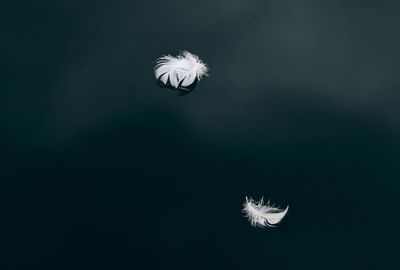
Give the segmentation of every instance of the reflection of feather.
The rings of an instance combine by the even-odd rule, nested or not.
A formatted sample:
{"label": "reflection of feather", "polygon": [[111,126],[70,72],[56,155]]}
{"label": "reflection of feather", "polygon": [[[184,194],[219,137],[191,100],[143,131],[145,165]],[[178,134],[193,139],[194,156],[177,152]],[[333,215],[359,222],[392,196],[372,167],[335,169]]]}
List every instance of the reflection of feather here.
{"label": "reflection of feather", "polygon": [[251,198],[246,198],[246,202],[245,200],[243,211],[248,218],[252,226],[264,227],[266,226],[273,227],[273,225],[277,224],[283,219],[286,214],[288,210],[289,206],[286,207],[286,209],[281,209],[276,207],[272,205],[268,202],[264,205],[263,198],[258,202],[255,201]]}
{"label": "reflection of feather", "polygon": [[197,56],[186,51],[184,51],[176,57],[170,55],[162,56],[157,60],[154,72],[155,72],[155,77],[165,84],[169,82],[172,87],[177,88],[184,88],[189,86],[193,84],[197,78],[198,81],[205,75],[207,75],[208,67]]}

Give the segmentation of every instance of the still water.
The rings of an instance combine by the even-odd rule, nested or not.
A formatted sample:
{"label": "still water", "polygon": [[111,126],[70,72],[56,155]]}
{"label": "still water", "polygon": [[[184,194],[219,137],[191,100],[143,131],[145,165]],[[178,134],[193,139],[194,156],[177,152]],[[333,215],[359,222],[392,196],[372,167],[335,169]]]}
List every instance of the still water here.
{"label": "still water", "polygon": [[[399,237],[398,229],[400,132],[399,19],[400,4],[395,1],[264,1],[260,0],[166,1],[46,1],[13,3],[2,9],[2,23],[0,99],[1,165],[0,184],[0,269],[265,269],[396,269]],[[153,76],[154,61],[163,54],[176,54],[181,50],[190,50],[210,66],[210,76],[201,81],[190,94],[184,95],[158,85]],[[270,199],[280,206],[290,205],[289,213],[279,227],[270,229],[252,228],[240,212],[245,196]]]}

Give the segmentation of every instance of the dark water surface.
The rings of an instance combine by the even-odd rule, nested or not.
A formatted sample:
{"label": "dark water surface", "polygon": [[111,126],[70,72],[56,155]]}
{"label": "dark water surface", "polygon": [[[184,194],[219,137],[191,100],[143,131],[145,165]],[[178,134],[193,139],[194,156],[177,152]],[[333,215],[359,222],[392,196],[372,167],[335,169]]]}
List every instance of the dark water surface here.
{"label": "dark water surface", "polygon": [[[400,22],[398,1],[265,1],[261,0],[159,1],[44,1],[3,2],[1,9],[0,78],[0,134],[1,138],[0,203],[0,269],[164,269],[397,269],[399,245],[400,131],[400,81],[399,74]],[[155,58],[167,53],[176,53],[184,49],[196,53],[211,67],[210,76],[199,83],[192,93],[183,96],[156,84],[152,71]],[[253,228],[242,216],[241,209],[245,196],[265,197],[282,206],[290,205],[290,211],[280,227],[266,230]]]}

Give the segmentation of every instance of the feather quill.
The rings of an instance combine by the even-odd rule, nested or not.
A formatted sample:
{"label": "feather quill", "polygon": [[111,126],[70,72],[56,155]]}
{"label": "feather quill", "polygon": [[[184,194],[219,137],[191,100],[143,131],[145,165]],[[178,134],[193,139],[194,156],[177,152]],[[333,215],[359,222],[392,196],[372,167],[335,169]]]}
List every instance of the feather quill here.
{"label": "feather quill", "polygon": [[286,209],[281,209],[272,205],[270,205],[269,200],[265,205],[262,197],[260,201],[255,201],[251,198],[246,198],[246,202],[245,200],[244,205],[243,211],[245,215],[249,220],[252,226],[259,227],[273,227],[281,221],[285,216],[288,211],[289,206],[286,207]]}
{"label": "feather quill", "polygon": [[154,71],[156,79],[160,80],[164,85],[170,84],[172,87],[177,88],[184,89],[189,86],[193,84],[196,80],[200,80],[203,76],[207,76],[208,69],[207,65],[200,60],[199,57],[187,51],[183,51],[180,55],[176,56],[166,55],[161,57],[157,59],[156,64]]}

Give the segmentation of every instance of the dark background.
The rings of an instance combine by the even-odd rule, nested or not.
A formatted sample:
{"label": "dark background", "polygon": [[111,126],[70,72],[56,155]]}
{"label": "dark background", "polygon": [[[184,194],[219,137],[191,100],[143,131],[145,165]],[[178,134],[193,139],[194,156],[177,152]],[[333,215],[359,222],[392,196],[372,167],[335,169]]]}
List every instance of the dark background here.
{"label": "dark background", "polygon": [[[398,1],[284,1],[245,0],[175,1],[44,1],[3,1],[0,10],[0,147],[0,269],[191,269],[394,269],[398,267],[399,225],[400,81],[399,77],[400,5]],[[210,67],[210,76],[199,83],[192,93],[185,96],[157,85],[152,71],[155,59],[164,54],[175,54],[185,49],[199,55]],[[246,196],[269,198],[279,206],[290,205],[290,211],[279,228],[259,229],[251,227],[240,211]]]}

